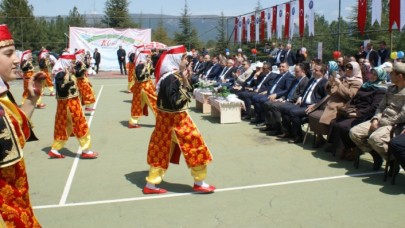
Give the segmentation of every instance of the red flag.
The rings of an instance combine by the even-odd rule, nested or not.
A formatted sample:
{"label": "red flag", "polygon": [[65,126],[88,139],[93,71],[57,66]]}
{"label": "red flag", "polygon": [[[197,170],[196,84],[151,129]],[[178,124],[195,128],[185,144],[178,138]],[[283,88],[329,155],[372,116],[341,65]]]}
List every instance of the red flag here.
{"label": "red flag", "polygon": [[243,20],[242,33],[242,41],[245,42],[246,40],[246,20],[244,16],[243,18],[242,22]]}
{"label": "red flag", "polygon": [[400,0],[390,0],[389,7],[389,31],[391,32],[393,28],[394,23],[395,23],[397,27],[396,28],[398,29],[400,25]]}
{"label": "red flag", "polygon": [[358,16],[357,21],[359,30],[362,35],[364,34],[365,24],[366,24],[367,10],[367,0],[358,0]]}
{"label": "red flag", "polygon": [[250,30],[250,40],[253,41],[255,40],[255,16],[253,13],[251,16],[251,22],[250,27],[251,25]]}
{"label": "red flag", "polygon": [[289,38],[290,28],[290,3],[286,3],[285,8],[285,25],[284,36],[285,38]]}
{"label": "red flag", "polygon": [[262,42],[265,38],[265,11],[262,11],[261,14],[260,29],[260,39]]}
{"label": "red flag", "polygon": [[234,32],[234,43],[238,42],[237,41],[238,27],[238,17],[235,17]]}
{"label": "red flag", "polygon": [[304,33],[305,26],[304,9],[304,0],[299,0],[299,33],[300,37],[303,37]]}
{"label": "red flag", "polygon": [[277,6],[273,6],[272,9],[272,15],[273,13],[272,20],[272,27],[271,32],[274,33],[276,32],[277,26]]}

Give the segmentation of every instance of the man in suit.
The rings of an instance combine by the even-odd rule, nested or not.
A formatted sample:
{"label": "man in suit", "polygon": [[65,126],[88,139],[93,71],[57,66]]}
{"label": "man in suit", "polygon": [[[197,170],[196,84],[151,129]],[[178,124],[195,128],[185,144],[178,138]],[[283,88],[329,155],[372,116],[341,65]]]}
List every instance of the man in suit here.
{"label": "man in suit", "polygon": [[274,62],[277,66],[281,66],[280,65],[284,60],[285,56],[285,52],[283,44],[279,44],[279,47],[277,53],[275,57],[275,62]]}
{"label": "man in suit", "polygon": [[373,49],[373,45],[370,41],[370,43],[367,43],[366,50],[366,54],[365,59],[369,60],[371,67],[379,66],[378,65],[379,56],[378,53]]}
{"label": "man in suit", "polygon": [[295,65],[296,61],[296,52],[295,54],[293,50],[292,52],[292,46],[291,44],[287,44],[286,47],[287,48],[283,51],[285,52],[283,61],[288,63],[289,66],[291,66]]}
{"label": "man in suit", "polygon": [[211,67],[207,70],[203,76],[204,80],[206,77],[206,79],[214,81],[218,81],[219,79],[220,74],[222,70],[222,68],[221,64],[219,64],[218,60],[218,56],[217,58],[216,56],[212,58],[212,63]]}
{"label": "man in suit", "polygon": [[256,72],[253,76],[253,81],[256,76],[256,79],[255,86],[249,87],[251,86],[246,86],[244,91],[239,93],[238,95],[239,99],[243,100],[245,104],[245,110],[243,114],[242,115],[242,119],[245,120],[250,120],[251,118],[251,107],[252,103],[251,98],[256,95],[262,93],[267,93],[267,91],[271,82],[274,78],[278,76],[278,75],[271,72],[269,64],[265,64],[261,65],[263,63],[260,63],[257,65],[262,66],[262,70],[256,70]]}
{"label": "man in suit", "polygon": [[281,117],[280,106],[286,106],[294,107],[295,103],[297,102],[298,98],[303,96],[304,92],[309,80],[306,76],[305,65],[299,62],[294,69],[295,73],[295,77],[290,86],[285,96],[279,98],[274,101],[267,101],[263,106],[266,127],[259,130],[261,131],[268,131],[273,130],[267,134],[271,135],[278,135],[282,134],[281,127]]}
{"label": "man in suit", "polygon": [[266,93],[253,96],[251,100],[254,107],[254,110],[256,115],[256,119],[251,122],[259,125],[264,123],[264,117],[263,106],[265,102],[270,101],[274,101],[279,98],[286,95],[287,92],[294,77],[288,70],[290,66],[286,62],[280,63],[280,73],[272,80],[269,88]]}
{"label": "man in suit", "polygon": [[284,106],[280,107],[280,111],[282,116],[282,125],[284,133],[278,137],[285,138],[294,138],[288,142],[290,143],[299,143],[303,141],[303,136],[301,126],[301,119],[309,114],[315,108],[317,103],[319,102],[327,96],[327,92],[325,86],[328,81],[324,76],[327,71],[326,65],[322,64],[316,64],[313,68],[313,76],[308,83],[306,87],[302,96],[298,98],[294,106]]}
{"label": "man in suit", "polygon": [[193,73],[196,74],[203,68],[204,56],[199,56],[198,59],[199,60],[194,63],[193,64]]}
{"label": "man in suit", "polygon": [[226,65],[221,72],[217,81],[219,85],[228,87],[229,89],[234,83],[234,79],[233,75],[236,71],[237,69],[238,68],[234,67],[234,60],[230,59],[229,59],[226,61]]}
{"label": "man in suit", "polygon": [[119,64],[121,74],[122,76],[125,72],[125,75],[127,75],[126,66],[126,53],[125,49],[122,48],[122,45],[119,45],[119,49],[117,51],[117,57]]}
{"label": "man in suit", "polygon": [[380,47],[378,51],[379,59],[378,66],[379,66],[387,61],[390,57],[390,52],[387,48],[386,46],[386,42],[385,41],[381,41],[380,43]]}
{"label": "man in suit", "polygon": [[98,74],[100,61],[101,61],[101,54],[99,53],[97,48],[96,47],[93,54],[93,58],[95,61],[95,65],[94,65],[96,74]]}

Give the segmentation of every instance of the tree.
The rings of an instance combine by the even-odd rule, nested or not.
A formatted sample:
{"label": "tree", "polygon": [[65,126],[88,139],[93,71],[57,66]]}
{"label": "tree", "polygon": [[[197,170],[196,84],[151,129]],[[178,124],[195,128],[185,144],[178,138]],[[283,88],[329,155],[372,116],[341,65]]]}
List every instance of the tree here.
{"label": "tree", "polygon": [[185,1],[185,6],[183,10],[183,12],[180,19],[179,20],[179,26],[181,30],[181,32],[175,32],[174,35],[174,39],[177,44],[181,44],[185,45],[190,51],[193,47],[194,48],[198,49],[200,46],[200,42],[198,38],[198,34],[197,30],[193,27],[192,27],[190,19],[191,14],[189,12],[187,1]]}
{"label": "tree", "polygon": [[69,26],[80,27],[85,27],[86,25],[86,21],[84,17],[85,16],[80,15],[76,6],[71,10],[69,11],[69,15],[66,19]]}
{"label": "tree", "polygon": [[160,19],[159,19],[157,27],[152,32],[152,39],[153,41],[157,41],[163,43],[167,45],[172,45],[173,43],[173,42],[169,37],[165,28],[164,27],[162,15],[161,15]]}
{"label": "tree", "polygon": [[218,22],[218,24],[216,28],[218,33],[217,36],[217,41],[215,47],[215,53],[213,54],[217,54],[224,53],[226,48],[228,48],[228,46],[226,34],[226,17],[225,17],[223,12],[221,12],[221,16]]}
{"label": "tree", "polygon": [[36,26],[35,18],[33,15],[33,9],[32,5],[28,5],[28,0],[4,0],[0,2],[0,7],[1,23],[7,24],[13,36],[14,41],[17,49],[32,49],[33,47],[32,43],[30,38],[37,36]]}
{"label": "tree", "polygon": [[124,28],[137,27],[136,23],[132,22],[129,15],[128,8],[129,2],[126,0],[107,0],[105,3],[105,12],[104,10],[105,15],[101,21],[109,27],[118,28]]}

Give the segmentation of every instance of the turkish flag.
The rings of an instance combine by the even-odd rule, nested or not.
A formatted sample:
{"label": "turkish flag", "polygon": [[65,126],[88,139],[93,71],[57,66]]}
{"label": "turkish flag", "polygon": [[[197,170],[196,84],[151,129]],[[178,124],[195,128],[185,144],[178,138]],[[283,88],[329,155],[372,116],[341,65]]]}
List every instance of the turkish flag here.
{"label": "turkish flag", "polygon": [[260,15],[261,19],[260,17],[260,39],[262,42],[265,38],[265,11],[262,11]]}
{"label": "turkish flag", "polygon": [[272,9],[272,15],[273,13],[272,20],[272,30],[271,28],[272,33],[275,33],[277,28],[277,6],[273,6]]}
{"label": "turkish flag", "polygon": [[284,37],[288,39],[289,38],[290,30],[290,3],[286,3],[285,6],[285,24],[284,33]]}
{"label": "turkish flag", "polygon": [[237,36],[238,32],[238,17],[235,17],[234,32],[234,43],[236,43],[238,38]]}
{"label": "turkish flag", "polygon": [[251,41],[255,40],[255,16],[253,13],[251,16],[251,22],[250,27],[251,25],[250,30],[250,39]]}
{"label": "turkish flag", "polygon": [[242,29],[243,27],[242,32],[242,40],[243,42],[246,41],[246,20],[244,16],[243,18],[243,24]]}
{"label": "turkish flag", "polygon": [[366,24],[367,10],[367,0],[358,0],[358,17],[357,21],[359,30],[362,35],[364,34],[365,24]]}
{"label": "turkish flag", "polygon": [[398,29],[400,25],[400,0],[390,0],[389,7],[389,31],[391,32],[393,28],[394,22],[396,25],[396,29]]}
{"label": "turkish flag", "polygon": [[303,37],[304,33],[305,26],[305,22],[304,5],[304,0],[299,0],[299,33],[300,37]]}

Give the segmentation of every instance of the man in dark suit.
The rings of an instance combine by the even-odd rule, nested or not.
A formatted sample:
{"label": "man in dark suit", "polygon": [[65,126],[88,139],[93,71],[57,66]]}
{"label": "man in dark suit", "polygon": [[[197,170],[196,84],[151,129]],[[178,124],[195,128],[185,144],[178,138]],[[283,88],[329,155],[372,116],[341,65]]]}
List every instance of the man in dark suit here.
{"label": "man in dark suit", "polygon": [[260,131],[268,131],[273,130],[267,134],[271,135],[278,135],[282,134],[281,127],[281,117],[280,106],[286,106],[294,107],[295,103],[297,102],[298,98],[303,96],[306,87],[308,83],[309,79],[306,75],[305,66],[301,62],[295,66],[294,72],[295,70],[295,77],[290,86],[285,96],[280,97],[274,101],[268,101],[263,105],[264,115],[266,126],[265,128],[260,129]]}
{"label": "man in dark suit", "polygon": [[366,54],[365,59],[368,59],[370,63],[371,67],[373,67],[378,66],[378,62],[379,58],[378,52],[373,49],[373,47],[372,43],[367,43],[366,50]]}
{"label": "man in dark suit", "polygon": [[204,63],[203,65],[204,60],[204,56],[199,56],[198,59],[199,60],[194,63],[193,64],[193,74],[197,74],[203,67]]}
{"label": "man in dark suit", "polygon": [[237,68],[235,67],[234,66],[234,60],[230,59],[228,59],[226,63],[226,65],[222,70],[219,76],[217,81],[218,83],[218,85],[225,86],[229,88],[233,85],[234,81],[234,76],[232,75],[236,72]]}
{"label": "man in dark suit", "polygon": [[288,71],[290,66],[285,62],[280,64],[280,73],[271,82],[271,84],[268,90],[265,94],[259,94],[252,97],[252,102],[256,116],[256,119],[251,122],[259,125],[264,123],[264,117],[263,106],[265,102],[270,101],[274,101],[280,97],[285,96],[294,78],[292,74]]}
{"label": "man in dark suit", "polygon": [[291,44],[287,44],[286,47],[287,48],[283,51],[285,52],[283,61],[288,63],[289,66],[291,66],[295,65],[296,61],[296,54],[293,50],[292,52],[292,46]]}
{"label": "man in dark suit", "polygon": [[278,76],[278,75],[271,72],[269,64],[268,65],[267,63],[262,65],[262,69],[256,72],[254,76],[255,77],[257,77],[257,84],[253,87],[248,87],[246,86],[244,91],[238,94],[239,99],[243,100],[245,104],[245,110],[242,115],[242,119],[245,120],[250,120],[251,118],[251,107],[252,103],[251,98],[256,95],[262,93],[267,93],[267,91],[271,82],[274,78]]}
{"label": "man in dark suit", "polygon": [[308,83],[305,89],[303,96],[298,98],[297,103],[293,106],[284,106],[280,107],[280,111],[282,115],[282,123],[284,134],[278,136],[284,138],[294,138],[288,142],[290,143],[299,143],[303,141],[303,136],[301,126],[301,119],[306,116],[315,109],[315,105],[327,96],[327,92],[325,86],[328,81],[324,76],[327,71],[326,65],[322,64],[316,64],[313,69],[313,76]]}
{"label": "man in dark suit", "polygon": [[277,53],[275,57],[275,59],[274,63],[279,67],[282,62],[284,61],[285,57],[285,53],[284,46],[281,44],[279,44],[279,47]]}
{"label": "man in dark suit", "polygon": [[100,61],[101,61],[101,54],[99,53],[97,48],[96,47],[93,54],[93,58],[95,61],[95,65],[94,65],[96,74],[98,74]]}
{"label": "man in dark suit", "polygon": [[122,76],[125,72],[125,75],[127,75],[126,66],[126,53],[125,49],[122,48],[122,45],[119,45],[119,49],[117,51],[117,57],[119,64],[121,74]]}
{"label": "man in dark suit", "polygon": [[222,66],[218,63],[218,56],[217,58],[216,56],[212,58],[212,63],[211,67],[207,70],[203,76],[204,80],[206,77],[206,79],[214,81],[218,81],[220,74],[222,70]]}

